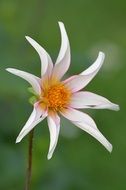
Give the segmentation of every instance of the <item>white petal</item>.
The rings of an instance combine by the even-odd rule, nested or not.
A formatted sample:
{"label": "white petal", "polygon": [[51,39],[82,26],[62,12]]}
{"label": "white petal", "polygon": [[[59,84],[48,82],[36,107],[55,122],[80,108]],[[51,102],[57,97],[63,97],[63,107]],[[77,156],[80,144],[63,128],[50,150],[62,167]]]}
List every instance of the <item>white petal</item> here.
{"label": "white petal", "polygon": [[58,115],[56,115],[55,118],[50,116],[48,116],[48,123],[50,134],[50,143],[49,150],[47,158],[50,159],[51,159],[52,156],[57,144],[58,140],[59,133],[60,127],[60,119]]}
{"label": "white petal", "polygon": [[71,122],[83,130],[88,133],[96,139],[110,152],[112,151],[112,146],[109,142],[102,134],[98,129],[94,129],[93,127],[88,125],[83,122]]}
{"label": "white petal", "polygon": [[74,124],[80,128],[88,133],[95,138],[110,152],[112,151],[112,146],[108,141],[101,133],[96,126],[95,123],[92,118],[91,119],[88,115],[73,109],[69,109],[66,113],[62,113],[62,115],[63,115],[68,119]]}
{"label": "white petal", "polygon": [[20,77],[24,79],[28,82],[30,83],[34,90],[37,94],[41,94],[41,88],[39,84],[40,79],[37,77],[31,74],[17,69],[11,68],[7,68],[6,70],[11,73]]}
{"label": "white petal", "polygon": [[71,99],[70,106],[74,108],[84,108],[99,109],[108,109],[117,111],[119,110],[119,106],[118,105],[111,102],[107,99],[101,96],[90,92],[84,91],[85,92],[79,91],[81,92],[77,92],[73,94]]}
{"label": "white petal", "polygon": [[71,77],[63,81],[63,82],[67,88],[69,88],[73,93],[78,91],[86,86],[88,79],[89,81],[89,76],[75,75]]}
{"label": "white petal", "polygon": [[45,50],[44,48],[40,46],[37,42],[28,36],[26,36],[26,38],[28,41],[35,49],[38,53],[40,57],[41,63],[41,73],[42,77],[47,71],[50,76],[53,66],[53,64],[51,59],[49,55]]}
{"label": "white petal", "polygon": [[75,92],[78,91],[86,86],[93,78],[97,73],[101,67],[103,63],[105,55],[103,54],[105,53],[100,52],[96,61],[87,69],[80,74],[69,78],[70,79],[68,79],[63,82],[73,91],[71,92]]}
{"label": "white petal", "polygon": [[58,57],[56,61],[56,63],[54,67],[53,74],[53,76],[59,79],[63,78],[62,77],[67,71],[70,65],[70,61],[71,57],[70,52],[70,47],[68,37],[63,23],[61,22],[59,22],[59,25],[61,33],[61,46]]}
{"label": "white petal", "polygon": [[93,128],[97,129],[97,127],[95,123],[91,117],[87,114],[72,108],[67,108],[69,109],[65,109],[65,110],[61,112],[62,115],[69,120],[77,122],[83,122],[87,124],[87,125],[91,125]]}
{"label": "white petal", "polygon": [[87,69],[81,73],[79,74],[82,75],[88,75],[92,74],[90,81],[94,76],[95,76],[101,67],[103,63],[105,58],[105,54],[103,52],[99,52],[99,54],[95,62]]}
{"label": "white petal", "polygon": [[22,129],[16,140],[16,143],[20,142],[24,137],[25,136],[40,122],[47,116],[47,113],[45,112],[37,106],[34,106],[34,107],[33,111],[28,120]]}

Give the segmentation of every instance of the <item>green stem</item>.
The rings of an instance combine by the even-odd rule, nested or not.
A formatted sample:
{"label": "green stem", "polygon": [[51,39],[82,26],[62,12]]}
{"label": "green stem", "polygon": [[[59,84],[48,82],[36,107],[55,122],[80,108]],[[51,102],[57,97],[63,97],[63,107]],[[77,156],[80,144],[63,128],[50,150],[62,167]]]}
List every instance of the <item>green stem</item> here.
{"label": "green stem", "polygon": [[34,128],[29,134],[29,140],[28,155],[28,165],[26,179],[25,190],[30,190],[31,177],[32,173],[32,154],[33,142]]}

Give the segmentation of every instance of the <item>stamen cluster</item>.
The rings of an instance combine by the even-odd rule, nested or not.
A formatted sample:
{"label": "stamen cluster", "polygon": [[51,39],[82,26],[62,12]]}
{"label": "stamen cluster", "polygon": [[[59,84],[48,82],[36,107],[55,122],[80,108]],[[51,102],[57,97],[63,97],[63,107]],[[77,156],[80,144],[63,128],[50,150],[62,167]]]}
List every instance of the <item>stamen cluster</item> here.
{"label": "stamen cluster", "polygon": [[49,87],[44,91],[43,95],[43,99],[44,105],[45,103],[47,107],[48,106],[49,109],[56,111],[58,111],[66,107],[68,104],[69,103],[71,94],[69,89],[67,89],[60,81],[60,83],[53,85]]}

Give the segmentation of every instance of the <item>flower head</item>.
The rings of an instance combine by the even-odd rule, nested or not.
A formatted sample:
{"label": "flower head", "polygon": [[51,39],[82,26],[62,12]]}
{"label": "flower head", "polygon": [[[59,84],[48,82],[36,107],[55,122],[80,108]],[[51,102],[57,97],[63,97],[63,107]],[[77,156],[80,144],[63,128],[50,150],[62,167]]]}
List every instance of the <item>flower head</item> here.
{"label": "flower head", "polygon": [[33,107],[33,111],[30,116],[28,120],[22,129],[16,140],[17,143],[21,141],[23,137],[27,135],[37,124],[47,117],[48,125],[50,133],[50,143],[48,155],[49,160],[52,156],[54,151],[57,144],[60,128],[60,114],[69,120],[75,125],[88,133],[98,140],[108,151],[112,152],[112,145],[108,141],[101,133],[98,129],[93,119],[88,115],[78,110],[79,109],[88,109],[86,108],[95,109],[104,109],[119,110],[119,106],[111,102],[105,98],[99,95],[86,91],[79,91],[82,89],[92,80],[102,66],[105,57],[104,53],[100,52],[95,62],[87,69],[81,73],[73,76],[65,80],[61,80],[64,75],[67,71],[70,65],[71,56],[70,55],[70,47],[68,37],[63,23],[59,21],[59,25],[61,33],[61,46],[58,57],[54,66],[48,53],[35,41],[31,37],[25,36],[28,41],[35,49],[38,53],[40,57],[41,63],[41,77],[34,76],[34,75],[26,72],[11,68],[7,68],[6,70],[24,79],[29,82],[33,89],[36,99]]}

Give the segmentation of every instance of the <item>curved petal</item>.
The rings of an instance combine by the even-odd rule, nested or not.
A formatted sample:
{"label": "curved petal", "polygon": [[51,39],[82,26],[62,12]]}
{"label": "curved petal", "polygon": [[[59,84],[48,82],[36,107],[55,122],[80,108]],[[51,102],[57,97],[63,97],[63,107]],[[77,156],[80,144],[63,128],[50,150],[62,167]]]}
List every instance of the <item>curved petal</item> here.
{"label": "curved petal", "polygon": [[83,130],[88,133],[96,139],[110,152],[112,151],[112,146],[109,142],[102,134],[98,129],[94,129],[93,127],[88,125],[83,122],[72,122],[73,124],[77,126]]}
{"label": "curved petal", "polygon": [[[88,133],[95,138],[110,152],[112,151],[112,146],[104,136],[103,136],[94,123],[94,122],[89,116],[84,114],[84,113],[78,111],[73,109],[69,109],[65,114],[63,113],[64,116],[68,119],[74,124],[80,128]],[[85,116],[82,116],[83,113]]]}
{"label": "curved petal", "polygon": [[30,83],[34,90],[37,94],[41,94],[41,88],[39,84],[40,83],[40,79],[37,77],[31,74],[24,71],[19,70],[17,69],[11,68],[7,68],[6,70],[11,73],[20,77],[24,79],[28,82]]}
{"label": "curved petal", "polygon": [[61,22],[59,22],[59,25],[61,33],[61,46],[58,57],[56,61],[56,63],[54,67],[53,74],[53,76],[57,78],[57,79],[61,79],[62,77],[67,71],[70,65],[70,59],[71,59],[70,55],[71,57],[70,52],[70,47],[68,37],[63,23]]}
{"label": "curved petal", "polygon": [[77,92],[73,94],[71,100],[70,105],[71,107],[81,109],[79,108],[84,108],[99,109],[108,109],[117,111],[119,110],[119,106],[118,105],[111,102],[107,99],[101,96],[90,92],[84,91],[85,92],[79,91],[81,92]]}
{"label": "curved petal", "polygon": [[97,129],[97,127],[95,123],[91,117],[87,114],[72,108],[67,108],[69,109],[64,109],[64,110],[60,112],[63,116],[69,120],[77,122],[83,122],[87,124],[87,125],[91,125],[93,128]]}
{"label": "curved petal", "polygon": [[97,73],[101,67],[103,63],[105,55],[103,54],[105,53],[99,52],[99,54],[97,60],[87,69],[78,75],[73,76],[63,82],[73,91],[71,92],[76,92],[80,90],[86,86],[93,78]]}
{"label": "curved petal", "polygon": [[26,38],[28,41],[35,49],[38,53],[40,57],[41,63],[41,76],[42,76],[46,73],[48,73],[50,76],[53,66],[53,64],[51,59],[49,55],[45,50],[44,48],[40,46],[37,42],[28,36],[26,36]]}
{"label": "curved petal", "polygon": [[30,116],[28,120],[22,129],[18,136],[16,140],[16,143],[19,143],[24,137],[25,136],[40,122],[47,116],[47,113],[43,110],[38,107],[40,106],[36,106],[36,105],[35,103],[33,111]]}
{"label": "curved petal", "polygon": [[79,74],[82,75],[87,75],[92,74],[91,80],[94,76],[95,76],[101,67],[103,63],[105,58],[105,54],[103,52],[99,52],[98,56],[95,62],[87,69],[81,73]]}
{"label": "curved petal", "polygon": [[63,81],[63,82],[67,88],[69,88],[72,93],[76,92],[85,87],[88,80],[89,80],[89,76],[75,75],[71,77],[70,77],[67,79]]}
{"label": "curved petal", "polygon": [[51,117],[53,116],[48,116],[48,120],[47,118],[50,134],[50,143],[49,150],[47,158],[50,159],[51,159],[52,156],[57,144],[58,140],[59,133],[60,127],[60,119],[58,115],[56,113],[55,116]]}

